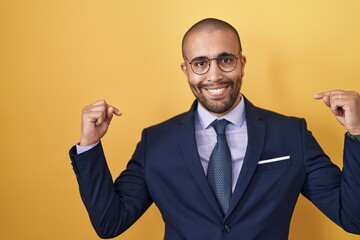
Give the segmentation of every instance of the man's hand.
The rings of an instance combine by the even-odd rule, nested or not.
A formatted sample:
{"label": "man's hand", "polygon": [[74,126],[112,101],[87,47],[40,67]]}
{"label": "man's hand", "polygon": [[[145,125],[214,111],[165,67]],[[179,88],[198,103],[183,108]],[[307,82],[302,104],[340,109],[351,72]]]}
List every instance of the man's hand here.
{"label": "man's hand", "polygon": [[112,119],[113,115],[120,116],[122,113],[117,109],[111,105],[107,104],[105,100],[101,100],[83,108],[82,113],[81,136],[80,145],[85,146],[93,144],[99,141],[104,136],[108,129],[110,123]]}
{"label": "man's hand", "polygon": [[351,91],[336,90],[330,91],[316,94],[313,98],[317,100],[322,99],[324,102],[331,110],[339,122],[347,129],[350,134],[355,135],[360,135],[360,98],[359,93]]}

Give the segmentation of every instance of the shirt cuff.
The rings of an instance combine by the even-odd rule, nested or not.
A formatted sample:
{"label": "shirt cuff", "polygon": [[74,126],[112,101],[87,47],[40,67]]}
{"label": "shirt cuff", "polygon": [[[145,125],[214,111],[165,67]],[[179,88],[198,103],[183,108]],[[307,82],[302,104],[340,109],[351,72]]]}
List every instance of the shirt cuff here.
{"label": "shirt cuff", "polygon": [[353,135],[348,132],[347,131],[347,136],[354,140],[358,142],[360,142],[360,135]]}
{"label": "shirt cuff", "polygon": [[97,145],[99,144],[99,142],[95,142],[97,143],[86,146],[80,146],[78,142],[78,144],[76,144],[76,148],[77,154],[80,154],[85,152],[88,151],[93,148]]}

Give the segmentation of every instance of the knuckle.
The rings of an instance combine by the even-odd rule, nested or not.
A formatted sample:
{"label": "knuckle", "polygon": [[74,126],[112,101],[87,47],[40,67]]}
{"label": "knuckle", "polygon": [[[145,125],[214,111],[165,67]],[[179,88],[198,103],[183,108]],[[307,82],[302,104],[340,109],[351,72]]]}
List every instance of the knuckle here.
{"label": "knuckle", "polygon": [[101,100],[99,100],[98,103],[102,105],[106,105],[106,101],[103,99]]}

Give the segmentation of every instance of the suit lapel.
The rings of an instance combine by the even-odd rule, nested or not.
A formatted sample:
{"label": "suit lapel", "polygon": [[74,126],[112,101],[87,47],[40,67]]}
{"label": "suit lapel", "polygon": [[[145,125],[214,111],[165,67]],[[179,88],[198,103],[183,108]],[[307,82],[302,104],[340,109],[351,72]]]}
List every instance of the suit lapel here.
{"label": "suit lapel", "polygon": [[202,167],[200,159],[197,148],[195,136],[194,113],[197,106],[196,101],[189,112],[185,114],[182,122],[177,129],[177,133],[179,144],[184,160],[196,183],[206,199],[213,208],[216,213],[219,217],[223,218],[221,210],[213,193],[208,183],[206,176]]}
{"label": "suit lapel", "polygon": [[254,106],[245,98],[245,106],[246,116],[248,135],[248,143],[244,159],[244,162],[231,200],[227,216],[229,216],[239,202],[247,188],[255,171],[257,164],[260,159],[264,147],[265,139],[265,123],[261,120],[259,115]]}

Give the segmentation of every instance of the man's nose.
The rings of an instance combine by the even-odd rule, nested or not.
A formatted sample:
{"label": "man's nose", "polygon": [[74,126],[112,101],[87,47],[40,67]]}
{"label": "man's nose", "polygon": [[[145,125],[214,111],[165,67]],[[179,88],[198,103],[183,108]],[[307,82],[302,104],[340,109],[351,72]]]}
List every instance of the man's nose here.
{"label": "man's nose", "polygon": [[206,75],[207,75],[208,80],[213,81],[218,80],[223,78],[223,72],[219,67],[217,61],[217,59],[211,59],[209,63],[209,66],[210,68]]}

